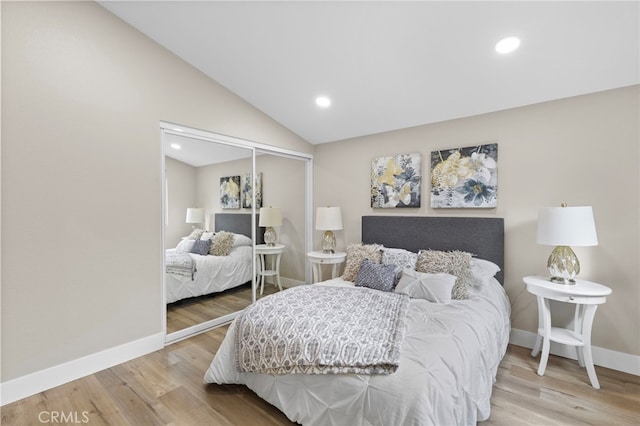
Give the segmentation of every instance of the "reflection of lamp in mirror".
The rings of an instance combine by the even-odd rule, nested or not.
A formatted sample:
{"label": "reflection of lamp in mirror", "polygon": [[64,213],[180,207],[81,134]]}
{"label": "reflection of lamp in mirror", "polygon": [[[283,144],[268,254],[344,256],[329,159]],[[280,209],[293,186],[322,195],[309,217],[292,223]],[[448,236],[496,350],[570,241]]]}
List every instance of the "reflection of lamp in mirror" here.
{"label": "reflection of lamp in mirror", "polygon": [[[197,224],[205,223],[204,222],[204,209],[202,208],[187,208],[186,219],[186,223]],[[193,224],[192,228],[196,228],[195,224],[194,226]]]}
{"label": "reflection of lamp in mirror", "polygon": [[281,212],[279,208],[275,208],[271,206],[267,208],[260,208],[259,227],[266,227],[264,235],[264,239],[265,243],[269,246],[275,246],[277,239],[277,235],[274,227],[282,225],[282,217]]}
{"label": "reflection of lamp in mirror", "polygon": [[596,230],[591,206],[569,207],[563,203],[561,207],[545,207],[539,209],[537,228],[537,244],[556,246],[548,259],[547,266],[551,276],[550,280],[555,283],[564,284],[575,284],[574,278],[580,271],[580,264],[577,257],[570,246],[593,246],[598,245]]}
{"label": "reflection of lamp in mirror", "polygon": [[323,236],[321,245],[323,253],[335,253],[336,241],[334,233],[331,231],[338,230],[343,230],[341,210],[340,207],[318,207],[316,214],[316,230],[321,230],[325,231]]}

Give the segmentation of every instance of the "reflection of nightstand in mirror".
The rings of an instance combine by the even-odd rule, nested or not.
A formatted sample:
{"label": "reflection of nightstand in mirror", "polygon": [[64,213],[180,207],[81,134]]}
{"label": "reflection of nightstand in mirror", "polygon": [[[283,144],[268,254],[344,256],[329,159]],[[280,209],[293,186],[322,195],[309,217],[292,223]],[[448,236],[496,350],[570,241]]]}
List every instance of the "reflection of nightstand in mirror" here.
{"label": "reflection of nightstand in mirror", "polygon": [[339,265],[345,261],[346,257],[346,253],[342,252],[328,253],[324,253],[321,251],[313,251],[306,254],[312,266],[312,282],[319,282],[323,280],[322,275],[322,265],[327,264],[332,265],[332,278],[336,278],[337,276]]}
{"label": "reflection of nightstand in mirror", "polygon": [[[273,247],[265,244],[259,244],[261,245],[256,245],[255,250],[258,262],[257,267],[257,277],[259,281],[260,289],[260,294],[263,294],[265,277],[269,276],[274,277],[274,285],[278,286],[279,290],[282,290],[279,271],[281,255],[285,247],[283,244],[275,244]],[[271,264],[270,269],[267,269],[267,256],[271,256]]]}
{"label": "reflection of nightstand in mirror", "polygon": [[[599,389],[600,387],[596,374],[591,353],[591,333],[594,316],[598,305],[606,302],[606,298],[613,290],[601,284],[576,279],[575,285],[556,284],[541,276],[529,276],[523,278],[529,293],[534,294],[537,298],[538,306],[539,322],[536,341],[531,355],[535,357],[542,350],[541,358],[537,374],[543,376],[545,371],[548,359],[551,341],[575,347],[579,365],[586,368],[591,383],[594,388]],[[558,301],[575,305],[574,326],[573,330],[551,326],[550,300]]]}

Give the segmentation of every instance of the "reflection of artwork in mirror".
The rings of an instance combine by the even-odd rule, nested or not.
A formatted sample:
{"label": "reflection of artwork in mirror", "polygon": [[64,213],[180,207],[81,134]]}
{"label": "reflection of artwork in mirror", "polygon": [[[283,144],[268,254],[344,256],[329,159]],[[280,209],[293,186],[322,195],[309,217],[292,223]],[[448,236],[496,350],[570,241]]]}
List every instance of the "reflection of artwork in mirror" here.
{"label": "reflection of artwork in mirror", "polygon": [[222,208],[225,209],[240,208],[240,176],[230,176],[226,177],[220,177],[220,203]]}
{"label": "reflection of artwork in mirror", "polygon": [[251,186],[251,174],[246,174],[243,176],[242,187],[242,208],[252,208],[252,192],[255,187],[256,208],[262,207],[262,173],[257,173],[255,179],[255,185]]}

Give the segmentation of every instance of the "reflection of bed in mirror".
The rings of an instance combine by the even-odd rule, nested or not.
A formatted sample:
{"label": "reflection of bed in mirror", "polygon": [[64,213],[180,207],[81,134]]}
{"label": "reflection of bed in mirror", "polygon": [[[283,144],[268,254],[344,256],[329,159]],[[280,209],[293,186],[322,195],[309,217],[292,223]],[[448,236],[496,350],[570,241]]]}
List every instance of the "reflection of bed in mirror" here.
{"label": "reflection of bed in mirror", "polygon": [[[175,248],[166,250],[166,256],[165,291],[167,304],[190,298],[218,293],[251,282],[253,273],[252,262],[253,258],[251,232],[251,214],[216,213],[215,218],[215,232],[227,231],[234,234],[232,246],[227,256],[202,255],[185,251],[185,245],[191,250],[191,244],[187,245],[182,242]],[[256,233],[259,245],[262,241],[260,228],[256,227]]]}

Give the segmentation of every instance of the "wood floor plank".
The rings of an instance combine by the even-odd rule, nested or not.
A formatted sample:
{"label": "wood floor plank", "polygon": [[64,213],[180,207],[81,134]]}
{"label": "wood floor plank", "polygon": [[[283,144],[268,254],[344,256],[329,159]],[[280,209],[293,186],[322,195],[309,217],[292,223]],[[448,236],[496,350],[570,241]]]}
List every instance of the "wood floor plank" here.
{"label": "wood floor plank", "polygon": [[[167,305],[167,332],[172,333],[206,321],[239,311],[247,307],[251,302],[251,284],[245,284],[240,286],[210,295],[187,299]],[[258,298],[277,292],[278,288],[274,285],[265,285],[264,294],[263,296],[258,295]]]}
{"label": "wood floor plank", "polygon": [[[295,425],[283,414],[243,385],[207,385],[203,383],[204,373],[225,336],[228,325],[173,344],[159,351],[2,407],[1,425],[6,426],[43,425],[37,416],[41,412],[77,412],[77,417],[87,410],[90,425],[150,425],[154,426],[247,425]],[[499,368],[491,402],[491,417],[479,425],[505,426],[520,425],[640,425],[640,377],[596,366],[601,385],[601,390],[592,389],[584,370],[572,360],[551,356],[544,377],[536,374],[539,358],[532,358],[528,349],[510,345]]]}

